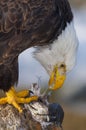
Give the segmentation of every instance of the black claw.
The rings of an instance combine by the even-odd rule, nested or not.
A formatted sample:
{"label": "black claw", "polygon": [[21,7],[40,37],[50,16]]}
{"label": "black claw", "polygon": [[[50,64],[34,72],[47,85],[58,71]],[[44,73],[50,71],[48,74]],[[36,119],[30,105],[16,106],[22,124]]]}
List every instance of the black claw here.
{"label": "black claw", "polygon": [[57,124],[57,126],[61,127],[61,125],[63,121],[64,116],[64,112],[61,106],[61,105],[55,103],[51,103],[53,104],[50,104],[48,110],[49,112],[50,122],[53,122]]}
{"label": "black claw", "polygon": [[47,102],[48,102],[46,98],[47,97],[40,96],[38,99],[39,102],[45,104],[47,107]]}
{"label": "black claw", "polygon": [[34,94],[33,91],[29,90],[29,92],[30,94]]}
{"label": "black claw", "polygon": [[42,97],[38,97],[38,101],[42,103],[43,103],[43,101]]}

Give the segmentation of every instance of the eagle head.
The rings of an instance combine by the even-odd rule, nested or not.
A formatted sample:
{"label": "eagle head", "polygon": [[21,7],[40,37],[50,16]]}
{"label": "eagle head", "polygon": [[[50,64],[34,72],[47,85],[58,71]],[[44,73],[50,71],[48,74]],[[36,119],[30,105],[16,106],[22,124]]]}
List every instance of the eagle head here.
{"label": "eagle head", "polygon": [[51,44],[49,42],[46,46],[42,46],[38,47],[38,48],[35,53],[35,57],[43,66],[46,70],[50,76],[49,83],[50,89],[55,90],[59,88],[63,85],[64,81],[65,81],[67,72],[70,72],[68,71],[72,70],[73,66],[75,65],[76,57],[77,52],[78,42],[75,30],[73,24],[73,22],[69,23],[68,23],[66,28],[62,32]]}

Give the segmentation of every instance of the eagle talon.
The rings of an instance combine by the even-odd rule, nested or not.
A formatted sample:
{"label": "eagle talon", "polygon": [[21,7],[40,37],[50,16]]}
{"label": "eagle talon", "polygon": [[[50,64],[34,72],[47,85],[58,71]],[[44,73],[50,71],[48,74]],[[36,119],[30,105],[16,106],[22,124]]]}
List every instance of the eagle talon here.
{"label": "eagle talon", "polygon": [[16,92],[14,88],[12,86],[11,88],[7,93],[6,91],[6,96],[8,96],[0,99],[0,104],[4,104],[8,103],[13,105],[16,109],[19,109],[17,110],[21,113],[23,111],[21,107],[20,108],[19,103],[23,103],[21,104],[26,103],[30,103],[32,101],[38,100],[38,97],[37,96],[33,96],[25,98],[29,93],[29,91],[28,90],[24,90],[19,92]]}

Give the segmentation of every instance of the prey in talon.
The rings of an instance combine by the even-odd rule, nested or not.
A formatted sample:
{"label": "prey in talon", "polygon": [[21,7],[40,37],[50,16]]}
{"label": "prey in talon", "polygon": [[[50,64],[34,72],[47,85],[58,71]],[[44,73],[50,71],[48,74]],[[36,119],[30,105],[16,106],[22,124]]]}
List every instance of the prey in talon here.
{"label": "prey in talon", "polygon": [[37,101],[27,104],[25,104],[25,108],[27,109],[31,112],[33,119],[37,121],[37,122],[41,122],[39,123],[43,126],[41,127],[46,127],[48,125],[52,124],[53,126],[53,124],[57,126],[58,127],[62,128],[62,125],[64,117],[64,113],[63,109],[61,105],[56,103],[49,103],[47,99],[48,104],[43,102],[42,100],[44,100],[44,96],[43,98],[42,96],[41,101]]}

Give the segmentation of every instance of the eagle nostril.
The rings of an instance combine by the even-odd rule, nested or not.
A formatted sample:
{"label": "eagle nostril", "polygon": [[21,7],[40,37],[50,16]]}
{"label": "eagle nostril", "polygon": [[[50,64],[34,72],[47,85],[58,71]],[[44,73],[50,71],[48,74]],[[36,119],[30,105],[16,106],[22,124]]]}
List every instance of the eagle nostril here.
{"label": "eagle nostril", "polygon": [[65,68],[65,64],[61,64],[60,67],[61,68]]}

